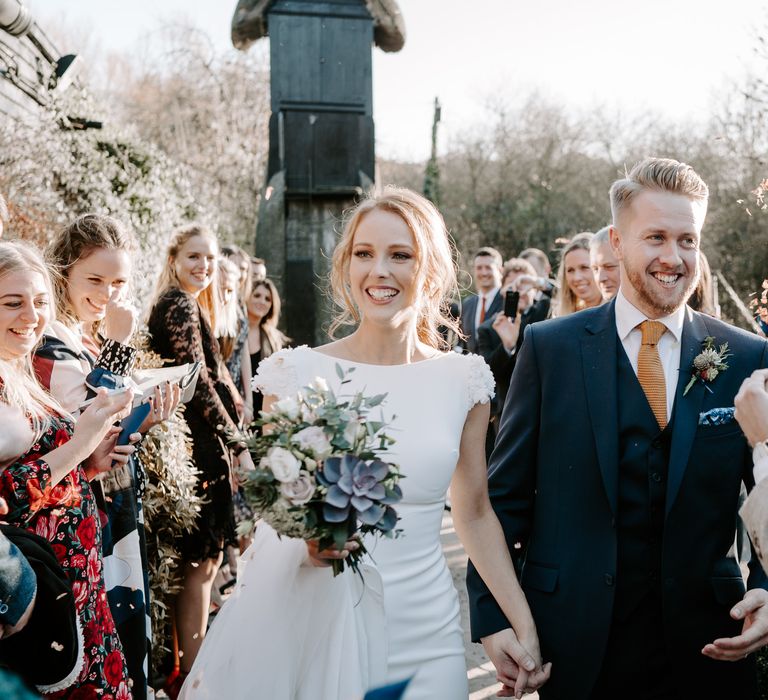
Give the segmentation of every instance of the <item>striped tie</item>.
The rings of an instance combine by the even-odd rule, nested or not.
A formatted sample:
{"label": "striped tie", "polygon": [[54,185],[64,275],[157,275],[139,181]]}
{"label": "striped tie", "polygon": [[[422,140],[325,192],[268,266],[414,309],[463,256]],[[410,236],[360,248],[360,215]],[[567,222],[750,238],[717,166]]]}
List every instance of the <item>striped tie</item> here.
{"label": "striped tie", "polygon": [[662,430],[667,426],[667,412],[666,385],[664,373],[657,347],[659,340],[666,331],[666,327],[661,322],[647,320],[638,325],[642,334],[641,345],[638,356],[638,379],[659,425]]}

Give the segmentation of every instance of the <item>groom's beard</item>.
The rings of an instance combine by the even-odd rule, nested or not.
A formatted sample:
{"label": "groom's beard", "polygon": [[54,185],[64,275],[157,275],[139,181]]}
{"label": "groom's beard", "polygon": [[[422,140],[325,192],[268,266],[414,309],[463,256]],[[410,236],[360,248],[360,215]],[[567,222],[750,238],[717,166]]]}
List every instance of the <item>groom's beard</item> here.
{"label": "groom's beard", "polygon": [[670,315],[688,301],[698,283],[700,271],[699,265],[692,271],[683,264],[669,274],[677,274],[681,275],[674,287],[664,288],[656,278],[646,268],[641,270],[633,265],[626,258],[623,262],[624,272],[622,279],[626,279],[646,306],[654,310],[659,317]]}

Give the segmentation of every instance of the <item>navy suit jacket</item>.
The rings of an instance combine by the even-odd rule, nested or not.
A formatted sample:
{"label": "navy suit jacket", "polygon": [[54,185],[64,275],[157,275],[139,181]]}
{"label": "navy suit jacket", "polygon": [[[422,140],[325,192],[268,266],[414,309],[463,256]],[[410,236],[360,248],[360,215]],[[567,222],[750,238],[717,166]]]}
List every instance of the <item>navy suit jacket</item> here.
{"label": "navy suit jacket", "polygon": [[[462,332],[466,336],[466,340],[463,344],[470,353],[478,353],[477,344],[477,329],[475,325],[475,320],[479,295],[473,295],[464,300],[461,307],[460,322]],[[486,310],[486,318],[501,310],[503,302],[501,293],[498,291]]]}
{"label": "navy suit jacket", "polygon": [[[552,679],[541,689],[541,698],[587,699],[601,668],[612,619],[617,561],[616,517],[618,496],[617,348],[614,302],[592,309],[528,326],[507,397],[489,467],[489,492],[510,548],[521,566],[521,581],[536,623],[544,659],[553,662]],[[767,341],[689,309],[682,332],[680,370],[674,404],[662,555],[664,629],[659,631],[680,668],[681,683],[704,682],[719,686],[730,683],[736,664],[707,660],[699,651],[715,638],[739,634],[742,626],[729,618],[729,608],[743,596],[744,584],[733,548],[741,484],[753,485],[751,452],[737,422],[699,426],[700,413],[716,407],[731,407],[743,379],[768,363]],[[473,566],[467,577],[474,640],[510,626]],[[707,335],[730,345],[729,368],[706,386],[699,382],[683,397],[694,361]],[[758,564],[751,562],[750,585],[766,583]]]}

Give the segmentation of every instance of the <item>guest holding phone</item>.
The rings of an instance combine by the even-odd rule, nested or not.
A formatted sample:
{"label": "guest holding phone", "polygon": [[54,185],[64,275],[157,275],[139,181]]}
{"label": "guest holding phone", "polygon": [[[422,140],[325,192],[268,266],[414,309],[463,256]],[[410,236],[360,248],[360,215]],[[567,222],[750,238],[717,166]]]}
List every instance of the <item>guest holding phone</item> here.
{"label": "guest holding phone", "polygon": [[195,658],[206,633],[211,590],[225,547],[237,544],[234,525],[233,494],[235,488],[234,467],[254,468],[249,452],[241,445],[232,448],[230,441],[238,432],[238,414],[234,387],[222,359],[214,332],[220,311],[216,274],[218,243],[214,234],[203,226],[192,224],[179,229],[172,235],[157,285],[148,323],[153,350],[174,364],[200,361],[201,367],[194,395],[186,406],[185,417],[191,432],[193,461],[200,474],[197,489],[203,500],[195,531],[187,533],[180,543],[180,551],[185,562],[183,588],[176,599],[175,614],[179,656],[178,665],[165,687],[169,695],[174,699]]}
{"label": "guest holding phone", "polygon": [[130,685],[122,649],[106,599],[101,551],[101,526],[88,476],[111,470],[114,463],[123,464],[134,450],[133,446],[115,447],[110,435],[114,433],[113,424],[128,413],[132,399],[132,392],[109,396],[103,388],[75,423],[67,411],[41,387],[29,369],[33,352],[54,312],[52,286],[47,267],[38,252],[19,243],[0,243],[0,401],[21,410],[30,420],[34,443],[0,473],[0,496],[8,505],[7,523],[35,533],[50,542],[57,560],[72,586],[83,648],[79,664],[67,678],[44,690],[47,698],[88,697],[130,697]]}
{"label": "guest holding phone", "polygon": [[535,285],[537,274],[531,263],[521,258],[514,258],[507,261],[503,266],[501,295],[504,299],[504,312],[495,314],[478,328],[478,352],[486,361],[490,367],[496,383],[496,395],[491,404],[491,423],[486,442],[488,457],[493,446],[498,418],[502,411],[512,373],[515,366],[517,352],[522,344],[524,329],[529,324],[543,320],[541,312],[547,313],[545,308],[535,304],[537,289]]}
{"label": "guest holding phone", "polygon": [[[73,415],[77,415],[84,401],[100,386],[113,390],[123,387],[132,369],[137,350],[129,345],[138,318],[130,297],[131,254],[137,249],[133,238],[121,223],[110,217],[88,213],[77,218],[54,237],[47,251],[47,261],[56,274],[54,281],[57,319],[48,325],[41,345],[35,352],[34,367],[41,384]],[[141,498],[145,476],[137,460],[132,459],[96,479],[92,485],[104,525],[102,542],[108,600],[126,656],[135,700],[147,698],[146,670],[150,645],[148,605],[149,582]],[[178,403],[178,391],[169,389],[149,398],[149,418],[131,432],[142,432],[170,415]],[[115,430],[110,433],[116,442],[121,431]],[[123,445],[129,436],[124,433]]]}

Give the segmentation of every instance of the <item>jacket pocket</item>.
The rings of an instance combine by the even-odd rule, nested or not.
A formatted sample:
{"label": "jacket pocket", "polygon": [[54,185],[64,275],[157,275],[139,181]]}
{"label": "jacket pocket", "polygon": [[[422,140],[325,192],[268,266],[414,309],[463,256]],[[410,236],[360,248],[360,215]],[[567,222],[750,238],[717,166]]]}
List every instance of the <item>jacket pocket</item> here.
{"label": "jacket pocket", "polygon": [[522,570],[521,582],[523,586],[544,592],[549,593],[554,591],[557,584],[559,573],[558,569],[526,562]]}
{"label": "jacket pocket", "polygon": [[733,606],[742,599],[746,591],[744,580],[740,577],[720,577],[714,576],[710,578],[714,592],[715,598],[719,604],[729,607]]}

